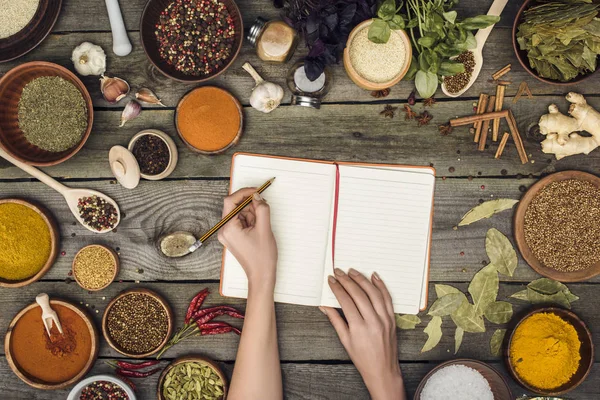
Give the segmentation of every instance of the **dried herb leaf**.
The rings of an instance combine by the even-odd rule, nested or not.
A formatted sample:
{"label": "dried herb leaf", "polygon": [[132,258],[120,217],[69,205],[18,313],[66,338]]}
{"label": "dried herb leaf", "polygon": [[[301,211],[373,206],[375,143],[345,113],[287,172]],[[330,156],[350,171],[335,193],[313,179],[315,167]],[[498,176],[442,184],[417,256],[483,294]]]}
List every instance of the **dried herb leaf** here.
{"label": "dried herb leaf", "polygon": [[499,280],[495,265],[490,264],[476,273],[468,287],[468,291],[472,297],[475,310],[478,315],[483,315],[485,309],[492,303],[496,301],[499,289]]}
{"label": "dried herb leaf", "polygon": [[511,295],[510,298],[514,298],[515,299],[525,301],[529,301],[528,295],[528,291],[529,290],[525,289]]}
{"label": "dried herb leaf", "polygon": [[482,315],[478,313],[474,305],[471,304],[467,301],[462,304],[451,316],[452,320],[457,326],[462,328],[465,332],[478,333],[485,332],[485,323]]}
{"label": "dried herb leaf", "polygon": [[455,350],[454,354],[458,354],[457,353],[459,350],[462,343],[463,338],[464,334],[464,330],[460,327],[457,327],[455,331]]}
{"label": "dried herb leaf", "polygon": [[436,300],[430,308],[428,315],[435,316],[446,316],[451,314],[458,309],[466,298],[463,293],[450,293]]}
{"label": "dried herb leaf", "polygon": [[555,294],[561,291],[567,287],[560,282],[547,278],[541,278],[536,280],[529,283],[527,287],[537,292],[542,294],[549,295]]}
{"label": "dried herb leaf", "polygon": [[566,296],[563,292],[559,292],[551,295],[542,294],[529,288],[527,288],[529,301],[533,304],[552,303],[558,304],[565,308],[570,309],[571,307],[570,303]]}
{"label": "dried herb leaf", "polygon": [[513,309],[511,304],[507,302],[503,301],[498,301],[491,304],[484,310],[484,315],[488,321],[493,323],[500,324],[507,323],[513,315]]}
{"label": "dried herb leaf", "polygon": [[488,230],[486,237],[486,251],[491,263],[495,265],[498,272],[504,275],[512,277],[516,268],[517,268],[518,262],[517,255],[511,243],[506,236],[496,229],[493,228]]}
{"label": "dried herb leaf", "polygon": [[570,291],[565,285],[565,287],[562,292],[563,293],[564,293],[569,303],[575,302],[575,301],[579,300],[579,297],[570,292]]}
{"label": "dried herb leaf", "polygon": [[453,293],[462,293],[460,290],[452,286],[443,284],[435,284],[435,290],[438,298],[440,298],[448,294]]}
{"label": "dried herb leaf", "polygon": [[421,324],[421,320],[418,316],[414,315],[406,315],[396,314],[395,317],[396,324],[398,328],[404,330],[408,330],[415,329],[416,325]]}
{"label": "dried herb leaf", "polygon": [[421,353],[429,351],[437,346],[440,341],[442,336],[442,332],[441,328],[442,320],[440,316],[434,316],[428,324],[424,331],[428,335],[428,339],[422,349]]}
{"label": "dried herb leaf", "polygon": [[493,334],[491,338],[490,345],[490,350],[492,355],[495,356],[500,356],[501,354],[502,344],[506,333],[506,329],[497,329]]}
{"label": "dried herb leaf", "polygon": [[473,208],[464,215],[458,226],[468,225],[474,222],[478,221],[482,219],[489,218],[495,214],[502,211],[512,208],[518,201],[513,199],[497,199],[495,200],[487,201]]}

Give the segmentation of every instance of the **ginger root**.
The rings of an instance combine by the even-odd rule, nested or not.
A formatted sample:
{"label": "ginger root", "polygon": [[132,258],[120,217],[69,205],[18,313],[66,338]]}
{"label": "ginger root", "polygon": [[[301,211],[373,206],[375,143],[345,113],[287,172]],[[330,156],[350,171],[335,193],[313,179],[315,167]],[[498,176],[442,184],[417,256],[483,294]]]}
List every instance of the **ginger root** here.
{"label": "ginger root", "polygon": [[[541,143],[543,153],[554,154],[558,160],[570,155],[581,154],[588,154],[596,148],[600,146],[600,113],[588,105],[584,97],[580,94],[571,92],[565,97],[571,104],[568,112],[570,116],[563,114],[559,111],[557,106],[553,104],[548,107],[549,113],[541,117],[539,123],[540,133],[548,137]],[[575,132],[586,131],[592,136],[586,137]]]}

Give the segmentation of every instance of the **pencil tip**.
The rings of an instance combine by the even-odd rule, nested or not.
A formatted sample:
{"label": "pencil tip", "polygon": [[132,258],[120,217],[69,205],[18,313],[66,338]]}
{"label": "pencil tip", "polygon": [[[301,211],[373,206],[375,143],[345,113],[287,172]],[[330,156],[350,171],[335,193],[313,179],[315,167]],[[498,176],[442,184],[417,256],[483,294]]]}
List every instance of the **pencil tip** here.
{"label": "pencil tip", "polygon": [[273,183],[276,178],[277,177],[274,177],[270,179],[270,183]]}

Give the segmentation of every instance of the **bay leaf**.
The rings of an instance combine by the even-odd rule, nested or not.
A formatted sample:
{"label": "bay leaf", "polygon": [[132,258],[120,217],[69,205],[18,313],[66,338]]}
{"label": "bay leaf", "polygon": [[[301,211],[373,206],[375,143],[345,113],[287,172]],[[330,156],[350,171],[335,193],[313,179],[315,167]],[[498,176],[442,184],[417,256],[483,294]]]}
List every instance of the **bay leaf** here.
{"label": "bay leaf", "polygon": [[457,226],[465,226],[482,219],[489,218],[495,214],[504,210],[511,209],[515,204],[519,202],[518,200],[510,199],[498,199],[494,200],[490,200],[478,205],[467,212]]}
{"label": "bay leaf", "polygon": [[396,324],[398,328],[404,330],[408,330],[415,329],[416,325],[421,324],[421,320],[418,316],[414,315],[408,315],[396,314],[395,317]]}
{"label": "bay leaf", "polygon": [[574,294],[565,286],[565,287],[562,291],[565,295],[569,303],[575,302],[575,301],[579,300],[579,297]]}
{"label": "bay leaf", "polygon": [[435,290],[438,298],[440,298],[450,293],[462,293],[460,290],[452,286],[443,284],[435,284]]}
{"label": "bay leaf", "polygon": [[482,315],[478,313],[474,305],[466,301],[453,313],[451,315],[452,320],[457,326],[461,328],[466,332],[474,333],[478,333],[485,332],[485,323]]}
{"label": "bay leaf", "polygon": [[516,268],[517,268],[518,262],[517,254],[508,238],[495,228],[493,228],[488,230],[486,237],[486,251],[491,263],[495,265],[499,273],[512,277]]}
{"label": "bay leaf", "polygon": [[464,334],[464,330],[460,327],[457,327],[455,331],[455,350],[454,354],[458,354],[457,353],[459,350],[462,343],[463,338]]}
{"label": "bay leaf", "polygon": [[526,289],[525,289],[511,295],[510,298],[513,298],[518,300],[527,301],[529,302],[528,294],[528,290]]}
{"label": "bay leaf", "polygon": [[561,291],[567,287],[560,282],[547,278],[541,278],[528,283],[527,287],[539,293],[548,295],[552,295],[557,293]]}
{"label": "bay leaf", "polygon": [[492,355],[495,356],[500,356],[502,352],[502,345],[506,333],[506,329],[497,329],[493,334],[490,341],[490,350]]}
{"label": "bay leaf", "polygon": [[451,314],[457,309],[458,309],[463,302],[466,298],[464,294],[460,292],[458,293],[450,293],[436,300],[430,308],[428,315],[435,316],[446,316]]}
{"label": "bay leaf", "polygon": [[563,292],[559,292],[551,295],[543,294],[529,288],[528,289],[528,299],[532,304],[553,303],[560,305],[565,308],[570,309],[571,307],[570,303],[567,298],[567,297]]}
{"label": "bay leaf", "polygon": [[484,310],[492,303],[496,301],[499,289],[499,280],[497,271],[495,265],[490,264],[476,273],[468,287],[468,291],[471,295],[473,300],[473,304],[478,315],[483,315]]}
{"label": "bay leaf", "polygon": [[497,324],[501,324],[506,323],[512,318],[513,312],[512,304],[504,301],[496,301],[487,307],[484,312],[484,316],[491,322]]}
{"label": "bay leaf", "polygon": [[429,351],[436,347],[439,343],[442,336],[442,332],[441,328],[442,320],[440,316],[434,316],[423,331],[428,335],[428,339],[425,344],[421,350],[421,353]]}

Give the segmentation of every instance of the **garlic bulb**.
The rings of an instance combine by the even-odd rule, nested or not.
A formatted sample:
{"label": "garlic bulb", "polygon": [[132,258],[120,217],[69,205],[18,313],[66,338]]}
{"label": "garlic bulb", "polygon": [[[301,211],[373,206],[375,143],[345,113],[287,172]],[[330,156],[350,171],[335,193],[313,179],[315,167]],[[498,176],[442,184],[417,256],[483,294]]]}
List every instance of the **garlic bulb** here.
{"label": "garlic bulb", "polygon": [[83,42],[72,51],[72,61],[77,72],[82,76],[95,75],[103,75],[106,70],[106,56],[102,48],[89,42]]}
{"label": "garlic bulb", "polygon": [[250,103],[252,107],[264,113],[269,113],[279,106],[284,94],[284,91],[282,87],[274,83],[265,81],[249,63],[245,63],[242,68],[245,70],[254,78],[256,85],[250,97]]}

